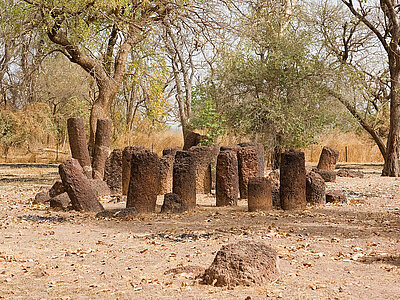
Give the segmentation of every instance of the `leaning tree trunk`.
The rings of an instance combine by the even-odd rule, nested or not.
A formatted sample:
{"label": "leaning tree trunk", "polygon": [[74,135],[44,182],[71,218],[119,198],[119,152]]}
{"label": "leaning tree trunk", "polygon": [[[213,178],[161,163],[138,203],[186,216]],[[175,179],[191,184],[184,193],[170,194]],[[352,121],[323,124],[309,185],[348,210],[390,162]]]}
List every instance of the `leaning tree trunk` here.
{"label": "leaning tree trunk", "polygon": [[[390,64],[391,68],[390,72],[391,74],[390,111],[390,126],[388,138],[387,142],[385,162],[382,174],[384,176],[398,177],[400,172],[399,163],[399,147],[400,125],[400,96],[398,90],[400,87],[399,81],[400,79],[400,65],[396,64]],[[395,59],[397,62],[397,56]]]}

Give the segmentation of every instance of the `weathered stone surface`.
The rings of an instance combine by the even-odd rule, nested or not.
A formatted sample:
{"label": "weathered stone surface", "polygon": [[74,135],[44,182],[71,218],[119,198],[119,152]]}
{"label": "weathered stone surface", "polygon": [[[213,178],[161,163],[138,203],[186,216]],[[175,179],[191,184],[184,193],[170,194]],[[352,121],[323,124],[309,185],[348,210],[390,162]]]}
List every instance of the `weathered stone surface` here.
{"label": "weathered stone surface", "polygon": [[306,196],[307,202],[315,204],[324,204],[326,203],[325,192],[325,182],[323,178],[317,173],[311,171],[307,174],[306,181]]}
{"label": "weathered stone surface", "polygon": [[273,206],[272,201],[271,183],[269,179],[265,177],[253,177],[249,178],[248,187],[248,210],[249,212],[261,210],[264,211],[271,210]]}
{"label": "weathered stone surface", "polygon": [[230,151],[226,150],[220,152],[217,159],[216,174],[216,206],[237,205],[239,189],[238,168],[237,156],[235,151]]}
{"label": "weathered stone surface", "polygon": [[136,208],[132,207],[130,208],[115,209],[109,210],[105,210],[101,212],[97,213],[96,217],[101,218],[120,218],[125,219],[135,217],[138,215]]}
{"label": "weathered stone surface", "polygon": [[271,189],[272,197],[273,207],[277,209],[281,209],[280,194],[279,190],[280,188],[280,173],[279,169],[278,169],[269,173],[267,177],[270,179],[271,185]]}
{"label": "weathered stone surface", "polygon": [[194,146],[189,149],[189,151],[193,152],[195,164],[196,174],[196,193],[203,194],[211,194],[211,148],[206,146]]}
{"label": "weathered stone surface", "polygon": [[168,193],[164,195],[164,201],[161,209],[161,213],[181,213],[187,211],[187,207],[185,203],[181,200],[177,194],[172,193]]}
{"label": "weathered stone surface", "polygon": [[255,147],[257,152],[258,162],[259,168],[259,172],[258,176],[260,177],[264,177],[265,167],[265,156],[264,145],[260,143],[250,142],[246,142],[244,143],[240,143],[239,146],[242,147]]}
{"label": "weathered stone surface", "polygon": [[160,158],[160,189],[159,193],[160,195],[172,192],[173,172],[173,166],[175,159],[175,155],[169,154],[165,155]]}
{"label": "weathered stone surface", "polygon": [[326,201],[327,203],[331,203],[338,202],[345,203],[347,202],[347,198],[344,192],[342,191],[335,190],[333,191],[328,191],[326,194]]}
{"label": "weathered stone surface", "polygon": [[243,147],[241,147],[238,145],[224,145],[220,147],[220,151],[234,151],[237,155],[237,152]]}
{"label": "weathered stone surface", "polygon": [[104,174],[104,180],[107,184],[112,194],[122,194],[122,149],[114,149],[106,160]]}
{"label": "weathered stone surface", "polygon": [[177,147],[171,147],[164,149],[162,153],[164,155],[162,156],[170,155],[175,156],[176,152],[179,150],[181,150],[181,148]]}
{"label": "weathered stone surface", "polygon": [[364,177],[364,173],[362,171],[356,170],[347,170],[343,169],[336,172],[336,175],[340,177],[358,178],[362,178]]}
{"label": "weathered stone surface", "polygon": [[106,182],[100,179],[90,179],[90,182],[93,189],[94,190],[97,197],[107,196],[111,195],[111,191]]}
{"label": "weathered stone surface", "polygon": [[317,168],[313,168],[312,171],[319,174],[324,180],[326,182],[335,182],[336,180],[336,172],[333,171],[323,170]]}
{"label": "weathered stone surface", "polygon": [[249,178],[259,176],[260,173],[259,168],[259,164],[258,160],[257,149],[253,146],[246,146],[248,147],[243,147],[238,151],[237,155],[238,159],[239,183],[240,199],[248,199],[248,182]]}
{"label": "weathered stone surface", "polygon": [[210,160],[211,172],[211,189],[214,190],[216,189],[216,172],[217,158],[219,154],[220,150],[220,146],[218,145],[215,145],[211,146],[211,156]]}
{"label": "weathered stone surface", "polygon": [[173,193],[177,194],[182,201],[189,209],[193,209],[196,205],[196,174],[195,167],[194,156],[193,152],[189,151],[177,151],[173,168]]}
{"label": "weathered stone surface", "polygon": [[132,155],[133,153],[139,151],[144,150],[146,149],[142,146],[128,146],[123,149],[122,156],[122,193],[123,195],[127,195],[129,187],[130,176],[131,168],[131,161]]}
{"label": "weathered stone surface", "polygon": [[59,173],[66,191],[71,201],[73,209],[80,211],[89,211],[98,212],[104,210],[103,206],[101,204],[98,200],[95,192],[89,180],[85,175],[83,170],[79,163],[76,159],[70,159],[65,162],[59,166]]}
{"label": "weathered stone surface", "polygon": [[42,191],[36,194],[34,199],[33,204],[38,204],[42,203],[42,204],[47,202],[49,201],[51,197],[49,196],[49,192],[45,191]]}
{"label": "weathered stone surface", "polygon": [[196,133],[190,130],[185,130],[184,133],[184,143],[183,150],[189,150],[191,147],[199,145],[201,141],[202,137],[199,133]]}
{"label": "weathered stone surface", "polygon": [[104,176],[105,163],[110,153],[111,133],[112,123],[112,119],[101,119],[101,118],[97,120],[94,150],[93,155],[93,160],[92,165],[93,171],[92,175],[94,179],[99,179],[103,180]]}
{"label": "weathered stone surface", "polygon": [[67,120],[68,134],[72,157],[78,160],[84,171],[84,172],[88,178],[92,178],[92,170],[90,157],[88,149],[85,130],[84,121],[81,117],[75,117]]}
{"label": "weathered stone surface", "polygon": [[53,198],[65,192],[65,189],[63,183],[60,181],[56,181],[51,188],[50,187],[49,194],[50,198]]}
{"label": "weathered stone surface", "polygon": [[280,275],[278,263],[278,256],[275,250],[261,242],[241,241],[237,243],[225,245],[218,251],[214,260],[210,267],[206,270],[202,276],[202,280],[204,284],[233,287],[239,285],[249,286],[252,285],[264,285],[278,279]]}
{"label": "weathered stone surface", "polygon": [[71,203],[71,201],[66,191],[63,193],[58,195],[50,199],[50,207],[52,208],[59,209],[63,209],[63,210],[67,209],[68,205],[69,207]]}
{"label": "weathered stone surface", "polygon": [[284,210],[298,209],[302,209],[306,207],[306,179],[305,160],[304,153],[297,151],[291,150],[285,152],[281,154],[280,179],[280,195],[281,205]]}
{"label": "weathered stone surface", "polygon": [[127,208],[135,207],[138,213],[148,213],[155,212],[157,198],[160,182],[160,163],[157,154],[149,151],[150,150],[143,150],[134,152],[133,151],[131,158],[131,165],[129,189],[127,197]]}
{"label": "weathered stone surface", "polygon": [[322,150],[317,168],[322,170],[333,171],[335,170],[336,164],[339,157],[339,151],[335,149],[325,146]]}

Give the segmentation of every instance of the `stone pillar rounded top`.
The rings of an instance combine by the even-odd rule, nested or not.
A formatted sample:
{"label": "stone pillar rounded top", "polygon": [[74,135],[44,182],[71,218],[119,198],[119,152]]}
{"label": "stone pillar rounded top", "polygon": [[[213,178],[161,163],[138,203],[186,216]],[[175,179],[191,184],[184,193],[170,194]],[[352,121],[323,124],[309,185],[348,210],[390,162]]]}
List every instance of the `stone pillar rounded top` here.
{"label": "stone pillar rounded top", "polygon": [[84,171],[84,172],[88,178],[92,178],[92,173],[91,162],[87,144],[84,120],[80,117],[74,117],[67,120],[67,125],[69,141],[72,157],[73,158],[78,160]]}
{"label": "stone pillar rounded top", "polygon": [[132,153],[136,151],[144,150],[145,148],[146,147],[139,145],[135,145],[137,146],[128,146],[123,149],[122,156],[122,191],[123,195],[127,195],[128,191],[130,178],[131,162]]}
{"label": "stone pillar rounded top", "polygon": [[336,164],[339,157],[339,151],[333,148],[328,147],[324,146],[322,150],[317,168],[322,170],[333,171],[335,170]]}
{"label": "stone pillar rounded top", "polygon": [[285,152],[281,154],[280,180],[280,198],[282,207],[284,210],[297,209],[302,209],[306,207],[306,180],[305,157],[303,152],[292,150]]}

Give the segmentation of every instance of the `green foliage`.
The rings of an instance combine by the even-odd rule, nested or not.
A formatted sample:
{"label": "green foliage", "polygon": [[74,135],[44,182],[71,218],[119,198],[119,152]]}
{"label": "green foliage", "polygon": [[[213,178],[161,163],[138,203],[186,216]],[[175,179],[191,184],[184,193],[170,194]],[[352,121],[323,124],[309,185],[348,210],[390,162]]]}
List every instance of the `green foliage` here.
{"label": "green foliage", "polygon": [[207,87],[203,86],[199,86],[193,90],[192,95],[192,111],[193,115],[190,121],[190,125],[195,129],[203,130],[205,132],[204,136],[207,137],[202,142],[202,144],[207,145],[212,145],[216,143],[218,137],[224,134],[225,130],[223,124],[223,120],[222,116],[218,112],[214,100],[211,96],[204,91]]}

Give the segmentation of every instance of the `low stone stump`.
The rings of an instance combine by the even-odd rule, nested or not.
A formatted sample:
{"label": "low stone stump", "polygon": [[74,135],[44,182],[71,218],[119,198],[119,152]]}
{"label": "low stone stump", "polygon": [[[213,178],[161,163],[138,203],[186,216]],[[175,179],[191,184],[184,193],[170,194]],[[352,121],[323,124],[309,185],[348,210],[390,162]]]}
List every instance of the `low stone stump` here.
{"label": "low stone stump", "polygon": [[195,162],[196,174],[196,193],[203,194],[210,194],[211,192],[211,148],[204,146],[194,146],[189,149],[189,151],[193,152]]}
{"label": "low stone stump", "polygon": [[273,206],[272,201],[271,183],[269,179],[265,177],[253,177],[249,178],[248,187],[248,211],[251,212],[261,210],[259,211],[264,211],[271,210]]}
{"label": "low stone stump", "polygon": [[65,189],[63,184],[62,181],[56,181],[51,188],[50,187],[49,194],[50,198],[56,197],[57,196],[65,192]]}
{"label": "low stone stump", "polygon": [[326,202],[329,203],[345,203],[347,202],[347,198],[344,192],[342,191],[335,190],[333,191],[328,191],[326,194]]}
{"label": "low stone stump", "polygon": [[88,178],[92,178],[92,170],[90,157],[88,149],[85,130],[84,121],[81,117],[77,117],[67,119],[67,124],[69,141],[72,157],[78,160],[84,171],[84,172]]}
{"label": "low stone stump", "polygon": [[324,180],[326,182],[335,182],[336,180],[336,172],[333,171],[323,170],[317,168],[313,168],[312,171],[319,174]]}
{"label": "low stone stump", "polygon": [[161,195],[172,192],[173,167],[173,166],[175,159],[175,155],[170,154],[166,155],[165,155],[160,158],[160,188],[159,195]]}
{"label": "low stone stump", "polygon": [[50,201],[51,198],[48,191],[42,191],[36,194],[34,199],[33,204],[42,204],[47,202]]}
{"label": "low stone stump", "polygon": [[111,136],[112,120],[107,118],[103,119],[101,118],[97,120],[94,149],[93,156],[92,166],[93,172],[92,170],[92,175],[94,179],[99,179],[103,180],[104,176],[105,163],[110,153]]}
{"label": "low stone stump", "polygon": [[335,170],[336,164],[339,157],[339,151],[335,149],[325,146],[324,146],[322,150],[317,168],[322,170],[333,171]]}
{"label": "low stone stump", "polygon": [[237,156],[235,151],[230,151],[226,150],[220,152],[217,159],[216,174],[216,207],[231,205],[232,206],[236,206],[238,201],[239,186],[238,173],[238,167]]}
{"label": "low stone stump", "polygon": [[160,163],[157,154],[149,151],[150,150],[143,150],[141,151],[133,152],[131,158],[130,180],[126,208],[134,207],[138,213],[150,213],[155,212],[156,204],[160,181]]}
{"label": "low stone stump", "polygon": [[104,180],[107,184],[110,189],[111,194],[122,194],[122,149],[114,149],[106,160],[104,174]]}
{"label": "low stone stump", "polygon": [[189,209],[195,208],[196,204],[196,172],[195,167],[194,154],[190,151],[181,150],[176,153],[175,157],[175,161],[173,167],[173,193],[177,194],[182,201],[187,207]]}
{"label": "low stone stump", "polygon": [[242,147],[246,147],[250,146],[251,147],[255,147],[257,152],[258,161],[259,169],[259,177],[264,177],[265,167],[265,156],[264,145],[260,143],[248,142],[244,142],[246,143],[240,143],[239,146]]}
{"label": "low stone stump", "polygon": [[186,211],[187,211],[187,207],[185,203],[181,200],[177,194],[172,193],[168,193],[164,195],[164,201],[161,209],[161,213],[182,213]]}
{"label": "low stone stump", "polygon": [[63,193],[58,195],[50,199],[50,207],[54,209],[60,209],[65,210],[71,205],[71,201],[66,191]]}
{"label": "low stone stump", "polygon": [[304,209],[306,206],[306,181],[305,158],[304,153],[297,151],[291,150],[285,152],[281,154],[280,179],[280,197],[282,208],[285,210],[300,209]]}
{"label": "low stone stump", "polygon": [[167,148],[162,151],[162,155],[164,156],[169,155],[175,156],[176,152],[182,149],[178,147],[170,147],[168,148]]}
{"label": "low stone stump", "polygon": [[364,178],[364,173],[362,171],[350,170],[345,170],[343,169],[336,172],[336,175],[340,177],[357,178]]}
{"label": "low stone stump", "polygon": [[59,166],[59,170],[60,176],[66,191],[68,195],[71,200],[72,208],[78,211],[86,211],[99,212],[105,210],[101,204],[98,200],[95,192],[91,185],[89,179],[85,176],[83,168],[79,164],[78,160],[74,159],[70,159],[65,162]]}
{"label": "low stone stump", "polygon": [[317,173],[311,171],[307,174],[306,179],[306,199],[308,203],[317,204],[324,204],[326,203],[325,192],[325,182],[323,178]]}
{"label": "low stone stump", "polygon": [[276,251],[262,242],[242,241],[237,243],[225,245],[218,251],[211,265],[204,273],[201,277],[203,284],[213,285],[221,287],[222,286],[234,287],[238,285],[248,286],[253,285],[257,285],[262,286],[266,284],[277,280],[280,276],[278,257]]}
{"label": "low stone stump", "polygon": [[146,149],[142,146],[128,146],[123,149],[122,156],[122,193],[123,195],[127,195],[129,187],[130,176],[131,168],[131,161],[132,155],[133,153],[139,151],[144,150]]}

